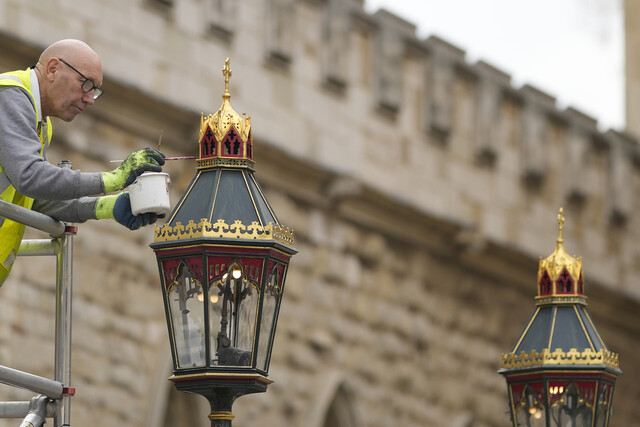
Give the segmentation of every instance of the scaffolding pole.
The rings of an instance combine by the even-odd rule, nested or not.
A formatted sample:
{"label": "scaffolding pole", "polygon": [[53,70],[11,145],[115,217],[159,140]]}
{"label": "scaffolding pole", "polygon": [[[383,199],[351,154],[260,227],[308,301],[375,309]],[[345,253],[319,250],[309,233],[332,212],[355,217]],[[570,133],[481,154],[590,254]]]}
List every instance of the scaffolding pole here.
{"label": "scaffolding pole", "polygon": [[[55,380],[60,382],[70,389],[71,377],[71,325],[73,256],[73,234],[69,233],[60,238],[62,244],[62,248],[57,258],[56,316],[55,349]],[[61,400],[55,400],[56,408],[54,422],[54,427],[70,426],[70,401],[71,393],[65,393]]]}
{"label": "scaffolding pole", "polygon": [[60,239],[39,239],[23,240],[19,248],[18,256],[56,256],[60,253],[62,246]]}
{"label": "scaffolding pole", "polygon": [[[78,228],[66,223],[64,233],[59,239],[62,248],[57,255],[56,300],[55,355],[54,369],[55,373],[55,379],[67,387],[61,400],[55,400],[56,409],[54,417],[54,427],[70,427],[70,398],[73,394],[71,386],[71,337],[73,266],[73,238]],[[59,167],[71,169],[71,162],[61,161]]]}
{"label": "scaffolding pole", "polygon": [[28,389],[34,392],[45,395],[53,399],[57,399],[61,397],[63,392],[63,388],[62,383],[45,378],[10,368],[4,366],[0,366],[0,382],[13,386]]}
{"label": "scaffolding pole", "polygon": [[[54,427],[70,427],[70,398],[75,392],[71,385],[71,310],[73,275],[73,238],[77,231],[77,227],[57,221],[46,215],[0,200],[0,216],[48,233],[53,239],[22,240],[17,256],[56,256],[56,302],[54,380],[48,379],[0,365],[0,382],[17,387],[25,388],[53,399],[53,403],[47,405],[47,417],[54,417]],[[0,418],[23,418],[28,414],[29,402],[0,402]],[[71,162],[64,161],[57,164],[63,168],[71,168]]]}
{"label": "scaffolding pole", "polygon": [[5,201],[0,199],[0,216],[46,232],[53,237],[59,237],[63,235],[65,231],[65,224],[39,212],[32,211]]}
{"label": "scaffolding pole", "polygon": [[[0,402],[0,418],[24,418],[28,414],[30,402],[28,401],[23,401],[21,402]],[[52,418],[54,414],[55,408],[54,404],[50,402],[47,404],[46,411],[46,418]]]}

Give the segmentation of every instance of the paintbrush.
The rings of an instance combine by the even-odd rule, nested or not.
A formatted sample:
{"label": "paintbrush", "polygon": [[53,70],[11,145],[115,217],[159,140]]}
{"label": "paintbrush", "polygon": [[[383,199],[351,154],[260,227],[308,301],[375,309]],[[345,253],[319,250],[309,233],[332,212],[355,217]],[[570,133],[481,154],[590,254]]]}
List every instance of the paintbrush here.
{"label": "paintbrush", "polygon": [[[175,157],[165,157],[165,161],[168,160],[190,160],[198,158],[195,156],[177,156]],[[163,130],[161,129],[158,142],[158,151],[160,151],[160,147],[162,142]],[[118,162],[122,162],[125,160],[111,160],[110,162],[113,163]]]}
{"label": "paintbrush", "polygon": [[[197,156],[177,156],[173,157],[165,157],[164,159],[165,161],[172,160],[190,160],[197,159]],[[110,160],[111,163],[118,162],[122,162],[125,160]]]}

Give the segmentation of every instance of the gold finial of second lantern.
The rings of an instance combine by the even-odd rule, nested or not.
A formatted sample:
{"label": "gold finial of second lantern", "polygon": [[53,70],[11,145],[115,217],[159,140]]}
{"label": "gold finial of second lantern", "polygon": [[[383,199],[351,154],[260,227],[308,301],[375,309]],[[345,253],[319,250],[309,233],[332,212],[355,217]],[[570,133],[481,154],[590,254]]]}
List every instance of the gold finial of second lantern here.
{"label": "gold finial of second lantern", "polygon": [[550,280],[555,283],[564,270],[571,276],[573,283],[578,284],[582,274],[582,257],[576,258],[566,253],[563,243],[563,230],[565,223],[564,209],[560,208],[557,218],[558,222],[558,237],[555,251],[550,256],[545,259],[540,259],[538,275],[538,283],[546,271]]}
{"label": "gold finial of second lantern", "polygon": [[557,242],[561,244],[563,243],[563,239],[562,234],[565,221],[564,213],[563,211],[563,207],[560,208],[557,218],[558,220],[559,229]]}
{"label": "gold finial of second lantern", "polygon": [[229,89],[229,82],[232,75],[232,71],[229,65],[231,59],[227,58],[226,57],[225,64],[225,65],[222,70],[223,74],[225,78],[225,91],[224,96],[230,96]]}

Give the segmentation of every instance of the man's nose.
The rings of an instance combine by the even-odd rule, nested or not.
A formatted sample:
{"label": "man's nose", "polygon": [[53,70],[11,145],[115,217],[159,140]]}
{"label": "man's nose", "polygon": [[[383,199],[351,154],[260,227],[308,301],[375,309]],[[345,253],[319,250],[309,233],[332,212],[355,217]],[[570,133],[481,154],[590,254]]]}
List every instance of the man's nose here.
{"label": "man's nose", "polygon": [[91,91],[83,93],[82,101],[87,104],[89,105],[93,105],[95,103],[94,96],[94,90],[91,90]]}

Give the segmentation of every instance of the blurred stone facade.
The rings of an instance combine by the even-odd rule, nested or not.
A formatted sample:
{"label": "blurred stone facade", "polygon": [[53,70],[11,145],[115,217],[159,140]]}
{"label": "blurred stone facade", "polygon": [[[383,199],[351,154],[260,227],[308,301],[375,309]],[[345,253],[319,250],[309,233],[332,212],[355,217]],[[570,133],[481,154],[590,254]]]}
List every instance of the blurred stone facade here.
{"label": "blurred stone facade", "polygon": [[640,122],[638,118],[640,114],[640,21],[637,16],[640,16],[640,1],[636,0],[623,0],[624,10],[624,28],[625,70],[626,120],[627,130],[636,136],[640,135]]}
{"label": "blurred stone facade", "polygon": [[[210,115],[220,107],[224,84],[221,72],[225,57],[232,58],[231,103],[236,110],[251,115],[255,146],[256,174],[281,222],[295,230],[298,253],[291,262],[269,377],[275,381],[267,393],[240,398],[234,406],[235,426],[356,427],[408,426],[489,427],[510,425],[505,381],[496,372],[535,307],[537,262],[555,249],[557,209],[566,208],[565,248],[583,257],[590,314],[611,350],[619,353],[623,372],[615,390],[612,426],[630,426],[640,419],[640,241],[638,141],[621,131],[600,131],[595,120],[574,109],[558,110],[553,97],[529,86],[514,89],[508,75],[483,62],[468,64],[463,50],[437,38],[417,39],[414,25],[384,11],[371,15],[364,12],[361,0],[104,0],[97,2],[0,0],[0,72],[32,65],[42,49],[55,40],[72,37],[86,41],[103,57],[105,96],[70,124],[55,120],[50,162],[71,159],[76,170],[107,170],[132,150],[155,145],[162,128],[162,150],[168,155],[196,155],[200,111]],[[148,244],[154,239],[151,228],[131,233],[109,220],[82,224],[75,239],[72,378],[78,394],[71,400],[73,425],[163,427],[208,426],[206,400],[176,392],[168,381],[171,365],[157,266]],[[53,318],[55,307],[55,260],[19,257],[11,277],[0,290],[0,365],[53,377]],[[196,170],[192,161],[169,162],[173,198],[176,202]],[[0,385],[0,400],[27,400],[32,394]],[[0,426],[15,426],[16,421],[0,421]]]}

